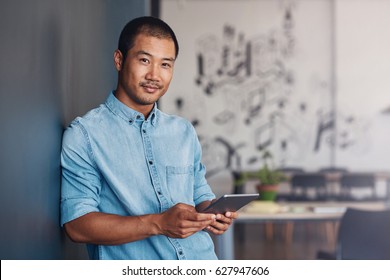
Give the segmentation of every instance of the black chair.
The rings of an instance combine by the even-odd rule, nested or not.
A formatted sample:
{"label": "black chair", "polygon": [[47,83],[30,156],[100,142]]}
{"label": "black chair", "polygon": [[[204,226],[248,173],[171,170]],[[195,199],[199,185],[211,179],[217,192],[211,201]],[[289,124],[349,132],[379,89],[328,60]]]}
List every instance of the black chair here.
{"label": "black chair", "polygon": [[339,167],[329,166],[331,167],[324,167],[319,169],[319,172],[322,173],[347,173],[348,171],[348,169],[347,168]]}
{"label": "black chair", "polygon": [[328,197],[329,200],[338,200],[339,198],[339,185],[340,177],[344,174],[348,173],[348,169],[343,167],[331,166],[327,166],[329,167],[323,167],[318,170],[318,172],[325,175],[327,179]]}
{"label": "black chair", "polygon": [[284,173],[292,173],[294,174],[299,173],[303,173],[305,172],[303,168],[299,167],[280,167],[282,168],[278,168],[277,170]]}
{"label": "black chair", "polygon": [[340,190],[339,199],[346,201],[370,201],[379,200],[382,198],[378,194],[376,188],[376,183],[375,176],[370,173],[347,173],[343,174],[340,180]]}
{"label": "black chair", "polygon": [[317,259],[338,259],[361,260],[390,260],[390,209],[379,211],[371,211],[348,208],[341,219],[339,228],[336,248],[336,252],[331,253],[320,251],[317,255]]}
{"label": "black chair", "polygon": [[295,201],[308,201],[325,200],[328,198],[327,187],[327,182],[324,174],[316,173],[303,173],[301,174],[295,174],[291,179],[291,195],[289,199]]}

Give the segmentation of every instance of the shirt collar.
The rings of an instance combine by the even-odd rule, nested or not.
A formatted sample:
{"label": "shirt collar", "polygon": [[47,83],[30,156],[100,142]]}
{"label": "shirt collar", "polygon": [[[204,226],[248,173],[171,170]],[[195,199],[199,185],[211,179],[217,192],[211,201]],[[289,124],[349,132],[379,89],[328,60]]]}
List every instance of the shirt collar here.
{"label": "shirt collar", "polygon": [[[107,98],[105,103],[106,105],[112,112],[120,117],[126,121],[132,123],[136,122],[138,120],[144,120],[144,118],[143,114],[129,107],[117,99],[114,94],[114,91],[112,91]],[[158,118],[158,112],[157,103],[155,103],[153,108],[151,112],[148,117],[147,121],[151,120],[150,121],[153,126],[155,126]]]}

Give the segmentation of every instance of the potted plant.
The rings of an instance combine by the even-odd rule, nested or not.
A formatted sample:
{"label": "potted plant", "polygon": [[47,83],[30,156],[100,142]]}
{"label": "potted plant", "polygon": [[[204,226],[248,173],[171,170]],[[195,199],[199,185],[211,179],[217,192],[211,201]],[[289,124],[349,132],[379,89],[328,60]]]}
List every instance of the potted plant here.
{"label": "potted plant", "polygon": [[259,170],[255,171],[242,173],[240,177],[237,177],[235,181],[235,185],[240,185],[244,184],[247,180],[254,180],[258,181],[256,185],[257,190],[260,195],[259,199],[261,200],[274,201],[276,198],[280,183],[286,179],[283,173],[277,170],[273,169],[272,159],[272,155],[268,150],[264,151],[262,158],[263,160],[263,165]]}
{"label": "potted plant", "polygon": [[270,169],[270,168],[267,164],[263,164],[265,165],[254,175],[259,179],[259,183],[256,186],[258,192],[259,192],[261,201],[262,200],[267,200],[274,201],[276,198],[279,187],[279,185],[283,178],[283,174],[281,172],[274,170]]}

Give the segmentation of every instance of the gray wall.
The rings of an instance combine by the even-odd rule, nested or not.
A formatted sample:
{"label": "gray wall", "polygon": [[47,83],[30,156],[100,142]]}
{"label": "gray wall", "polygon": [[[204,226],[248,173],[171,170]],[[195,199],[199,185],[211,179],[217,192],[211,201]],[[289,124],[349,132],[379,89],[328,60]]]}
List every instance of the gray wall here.
{"label": "gray wall", "polygon": [[60,167],[59,156],[63,129],[75,117],[98,105],[116,85],[116,73],[113,65],[112,58],[121,29],[128,20],[149,13],[149,1],[137,0],[82,0],[78,1],[54,0],[0,0],[0,7],[0,202],[0,259],[74,259],[86,257],[84,246],[74,244],[67,239],[59,226]]}

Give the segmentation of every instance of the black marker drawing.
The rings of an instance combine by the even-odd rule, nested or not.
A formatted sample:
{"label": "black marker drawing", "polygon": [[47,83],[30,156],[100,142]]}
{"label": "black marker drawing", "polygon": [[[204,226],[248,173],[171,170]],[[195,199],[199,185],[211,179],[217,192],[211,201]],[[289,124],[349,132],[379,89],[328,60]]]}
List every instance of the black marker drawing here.
{"label": "black marker drawing", "polygon": [[[302,43],[297,37],[295,12],[300,6],[294,1],[282,2],[279,17],[279,24],[255,34],[249,34],[248,30],[242,30],[233,22],[224,23],[220,32],[205,34],[195,38],[195,50],[194,57],[196,70],[193,78],[196,89],[197,98],[205,100],[203,104],[210,103],[215,105],[205,113],[205,108],[195,108],[191,118],[200,134],[204,160],[208,170],[208,177],[224,170],[236,171],[242,168],[254,167],[262,164],[260,150],[270,150],[274,155],[274,161],[280,167],[287,166],[303,160],[305,156],[312,156],[331,149],[347,150],[359,145],[359,138],[364,127],[364,121],[357,122],[353,115],[343,118],[330,104],[331,93],[328,78],[321,77],[313,70],[313,75],[316,79],[302,81],[299,71],[303,70],[296,63]],[[182,105],[191,99],[184,94],[175,101],[175,107],[178,112],[186,113]],[[306,90],[305,95],[301,94],[302,90]],[[244,132],[246,137],[240,137]]]}

